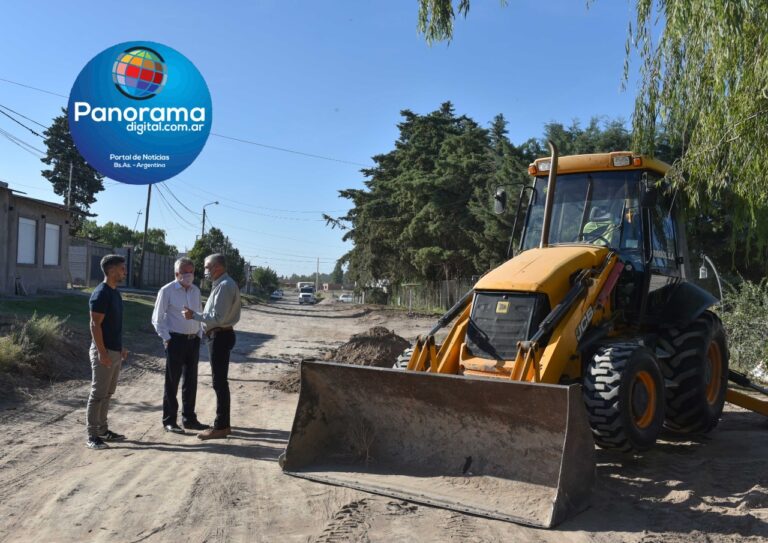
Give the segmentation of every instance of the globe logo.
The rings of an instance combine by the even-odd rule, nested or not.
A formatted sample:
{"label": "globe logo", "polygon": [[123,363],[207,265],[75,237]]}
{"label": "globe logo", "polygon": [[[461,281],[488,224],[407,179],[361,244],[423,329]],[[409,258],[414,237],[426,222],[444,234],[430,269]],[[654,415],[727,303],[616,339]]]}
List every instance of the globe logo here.
{"label": "globe logo", "polygon": [[112,77],[116,87],[126,97],[137,100],[145,100],[157,95],[164,88],[167,78],[167,69],[163,57],[155,51],[146,47],[134,47],[119,54],[113,66]]}

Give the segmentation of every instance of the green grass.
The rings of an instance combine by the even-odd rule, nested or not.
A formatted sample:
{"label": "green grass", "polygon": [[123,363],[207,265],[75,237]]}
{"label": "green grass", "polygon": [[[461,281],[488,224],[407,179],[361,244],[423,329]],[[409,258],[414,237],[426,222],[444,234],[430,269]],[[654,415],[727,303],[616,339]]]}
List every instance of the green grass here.
{"label": "green grass", "polygon": [[[30,318],[36,313],[40,318],[49,315],[67,319],[68,326],[88,330],[90,321],[88,301],[88,296],[72,295],[60,295],[58,296],[39,296],[22,299],[0,299],[0,316],[11,318],[16,317],[20,319]],[[124,302],[123,329],[125,335],[133,335],[151,326],[151,316],[154,305],[153,297],[125,293],[121,293]]]}

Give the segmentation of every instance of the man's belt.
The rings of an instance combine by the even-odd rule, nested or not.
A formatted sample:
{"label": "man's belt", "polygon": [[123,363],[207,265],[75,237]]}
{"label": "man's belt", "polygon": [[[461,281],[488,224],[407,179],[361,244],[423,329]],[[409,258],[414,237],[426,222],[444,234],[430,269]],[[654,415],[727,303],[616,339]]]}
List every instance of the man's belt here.
{"label": "man's belt", "polygon": [[206,336],[209,338],[213,338],[218,333],[228,331],[233,331],[233,327],[229,326],[231,327],[216,327],[209,330],[205,332]]}
{"label": "man's belt", "polygon": [[170,332],[171,337],[178,337],[190,340],[196,338],[200,337],[197,333],[191,334],[178,333],[174,332]]}

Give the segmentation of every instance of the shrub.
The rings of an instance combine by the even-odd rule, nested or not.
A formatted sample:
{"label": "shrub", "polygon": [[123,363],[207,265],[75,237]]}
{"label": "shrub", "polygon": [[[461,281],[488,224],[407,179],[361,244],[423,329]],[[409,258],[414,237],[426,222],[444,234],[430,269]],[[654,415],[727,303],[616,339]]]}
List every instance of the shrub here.
{"label": "shrub", "polygon": [[15,342],[13,336],[0,337],[0,371],[8,371],[24,359],[24,354],[23,347]]}
{"label": "shrub", "polygon": [[35,312],[30,319],[25,322],[22,327],[13,334],[17,343],[21,344],[29,355],[33,355],[45,351],[57,339],[61,339],[63,332],[63,326],[66,320],[53,315],[45,315],[39,318]]}
{"label": "shrub", "polygon": [[768,370],[768,325],[768,277],[758,283],[743,281],[738,287],[728,287],[724,293],[724,301],[723,308],[720,312],[728,337],[728,344],[731,357],[731,366],[739,370],[750,373],[755,376],[765,375]]}
{"label": "shrub", "polygon": [[11,329],[9,336],[0,337],[0,371],[6,371],[26,365],[39,365],[37,360],[38,355],[42,354],[58,340],[63,337],[63,326],[66,320],[53,315],[46,315],[39,318],[35,312],[27,321],[22,324],[17,323]]}

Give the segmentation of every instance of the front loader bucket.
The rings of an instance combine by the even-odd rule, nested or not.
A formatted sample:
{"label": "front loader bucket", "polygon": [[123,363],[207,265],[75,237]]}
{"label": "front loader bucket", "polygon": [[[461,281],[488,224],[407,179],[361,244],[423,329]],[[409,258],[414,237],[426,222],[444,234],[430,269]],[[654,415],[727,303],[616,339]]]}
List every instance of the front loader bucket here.
{"label": "front loader bucket", "polygon": [[587,421],[579,385],[560,386],[515,382],[504,379],[478,378],[317,362],[302,362],[299,402],[290,438],[280,465],[290,475],[477,515],[540,527],[551,527],[587,507],[594,476],[594,443]]}

